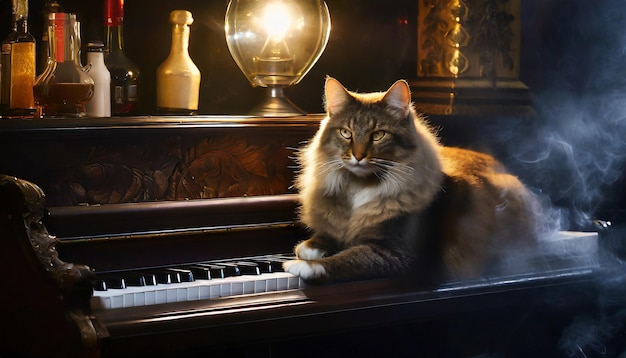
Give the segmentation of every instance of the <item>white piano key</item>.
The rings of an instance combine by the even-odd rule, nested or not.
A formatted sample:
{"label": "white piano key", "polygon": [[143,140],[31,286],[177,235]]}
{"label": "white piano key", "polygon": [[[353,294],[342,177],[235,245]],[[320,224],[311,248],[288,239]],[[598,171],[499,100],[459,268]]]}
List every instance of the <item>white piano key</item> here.
{"label": "white piano key", "polygon": [[267,289],[267,281],[266,279],[262,279],[253,282],[254,286],[253,289],[253,293],[259,293],[268,292]]}
{"label": "white piano key", "polygon": [[187,290],[187,294],[188,300],[196,300],[200,299],[200,287],[198,286],[191,286],[186,289]]}
{"label": "white piano key", "polygon": [[[165,292],[166,292],[166,302],[168,303],[177,302],[178,300],[177,294],[177,290],[176,288],[168,287]],[[168,284],[167,286],[172,286],[172,284]]]}
{"label": "white piano key", "polygon": [[273,292],[278,290],[278,279],[276,278],[266,278],[265,280],[266,284],[266,288],[267,292]]}
{"label": "white piano key", "polygon": [[134,306],[141,306],[146,304],[146,299],[145,301],[146,293],[144,292],[137,292],[135,293],[134,294],[134,303],[133,301]]}
{"label": "white piano key", "polygon": [[219,284],[212,284],[214,285],[209,285],[210,291],[210,298],[217,298],[221,297],[221,285]]}
{"label": "white piano key", "polygon": [[220,284],[220,296],[218,297],[224,297],[231,296],[231,283],[229,282],[224,282]]}
{"label": "white piano key", "polygon": [[278,277],[277,280],[277,291],[281,291],[289,289],[288,288],[288,278],[286,277]]}
{"label": "white piano key", "polygon": [[166,289],[155,289],[156,298],[155,299],[155,304],[167,303],[167,293]]}
{"label": "white piano key", "polygon": [[253,281],[244,281],[243,284],[243,294],[251,294],[255,293],[255,282]]}
{"label": "white piano key", "polygon": [[230,295],[236,296],[234,295],[240,295],[244,294],[243,283],[244,282],[234,281],[236,282],[231,282],[231,286],[230,284],[231,290]]}
{"label": "white piano key", "polygon": [[151,305],[156,304],[156,292],[154,289],[150,289],[147,291],[145,291],[145,304],[147,305]]}

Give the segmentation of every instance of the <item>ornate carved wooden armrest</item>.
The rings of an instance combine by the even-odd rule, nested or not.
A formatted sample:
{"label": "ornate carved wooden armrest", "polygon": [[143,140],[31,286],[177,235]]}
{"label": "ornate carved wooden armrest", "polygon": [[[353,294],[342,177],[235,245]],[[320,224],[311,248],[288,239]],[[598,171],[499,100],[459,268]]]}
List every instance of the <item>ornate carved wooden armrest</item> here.
{"label": "ornate carved wooden armrest", "polygon": [[55,247],[58,239],[49,234],[43,222],[45,196],[42,190],[33,183],[10,176],[0,175],[0,285],[4,291],[0,298],[0,315],[8,326],[8,334],[0,335],[0,353],[34,356],[98,356],[100,339],[108,335],[105,329],[99,326],[93,317],[89,317],[89,305],[94,279],[94,273],[88,266],[64,262],[59,258]]}

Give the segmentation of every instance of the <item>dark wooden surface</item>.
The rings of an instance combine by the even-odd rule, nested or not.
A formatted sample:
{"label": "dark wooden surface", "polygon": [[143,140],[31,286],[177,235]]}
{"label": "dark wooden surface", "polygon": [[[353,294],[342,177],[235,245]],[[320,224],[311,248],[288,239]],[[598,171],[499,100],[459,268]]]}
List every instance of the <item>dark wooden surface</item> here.
{"label": "dark wooden surface", "polygon": [[[409,278],[402,280],[387,279],[314,286],[302,290],[89,313],[88,299],[73,272],[80,267],[56,262],[57,248],[60,259],[87,264],[94,270],[167,265],[179,262],[283,251],[305,236],[306,232],[291,224],[296,200],[292,195],[263,197],[213,199],[190,203],[188,207],[175,202],[117,204],[100,207],[53,207],[44,221],[43,195],[22,195],[15,185],[2,185],[0,191],[3,200],[0,233],[3,257],[20,275],[3,275],[1,284],[26,295],[3,296],[2,315],[18,321],[3,337],[2,354],[34,356],[94,356],[99,353],[106,357],[168,357],[218,355],[232,357],[260,356],[268,357],[307,356],[341,356],[349,352],[371,357],[392,352],[396,356],[473,356],[490,353],[513,357],[553,357],[567,352],[561,341],[576,318],[604,312],[597,304],[606,278],[620,279],[601,260],[546,270],[439,284],[433,287],[418,286]],[[149,232],[159,225],[158,220],[139,220],[152,212],[166,224],[178,224],[189,232]],[[89,322],[87,333],[99,339],[94,347],[75,335],[81,322]],[[625,347],[612,336],[599,343],[614,352]],[[38,252],[39,235],[43,235],[52,251]],[[56,239],[49,237],[45,223],[62,235]],[[199,210],[218,216],[200,221]],[[588,350],[595,342],[572,342]],[[47,346],[24,346],[32,339]],[[169,215],[180,209],[188,215]]]}
{"label": "dark wooden surface", "polygon": [[203,199],[293,193],[291,187],[296,164],[293,157],[300,146],[311,138],[318,128],[322,115],[270,119],[235,116],[159,117],[142,117],[72,120],[0,120],[0,173],[16,176],[37,183],[46,193],[46,206],[64,206]]}

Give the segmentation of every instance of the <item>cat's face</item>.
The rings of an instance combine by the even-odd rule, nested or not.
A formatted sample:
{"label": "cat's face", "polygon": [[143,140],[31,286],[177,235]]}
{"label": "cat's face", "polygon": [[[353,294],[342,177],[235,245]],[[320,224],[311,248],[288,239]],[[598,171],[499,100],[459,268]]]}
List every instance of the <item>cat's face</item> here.
{"label": "cat's face", "polygon": [[375,176],[380,178],[386,173],[402,171],[405,160],[412,156],[416,148],[414,137],[415,130],[413,122],[409,115],[410,101],[410,94],[408,86],[405,81],[398,81],[388,91],[381,93],[359,94],[349,92],[336,80],[328,78],[326,84],[326,106],[329,116],[321,140],[321,150],[327,162],[332,162],[337,169],[344,169],[359,177]]}

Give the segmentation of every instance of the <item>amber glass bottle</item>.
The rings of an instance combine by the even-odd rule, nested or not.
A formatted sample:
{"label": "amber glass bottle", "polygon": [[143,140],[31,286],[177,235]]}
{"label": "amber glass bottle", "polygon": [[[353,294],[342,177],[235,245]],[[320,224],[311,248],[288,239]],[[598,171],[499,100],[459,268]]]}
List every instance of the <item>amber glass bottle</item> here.
{"label": "amber glass bottle", "polygon": [[35,39],[28,31],[28,0],[13,0],[13,30],[1,44],[1,67],[0,112],[4,117],[14,117],[33,118],[36,113],[33,91],[33,86],[35,81],[36,59],[36,50]]}
{"label": "amber glass bottle", "polygon": [[124,49],[123,32],[123,15],[124,5],[123,0],[105,0],[105,7],[106,45],[105,63],[111,75],[111,116],[125,116],[137,114],[138,106],[138,95],[139,69],[127,56]]}

